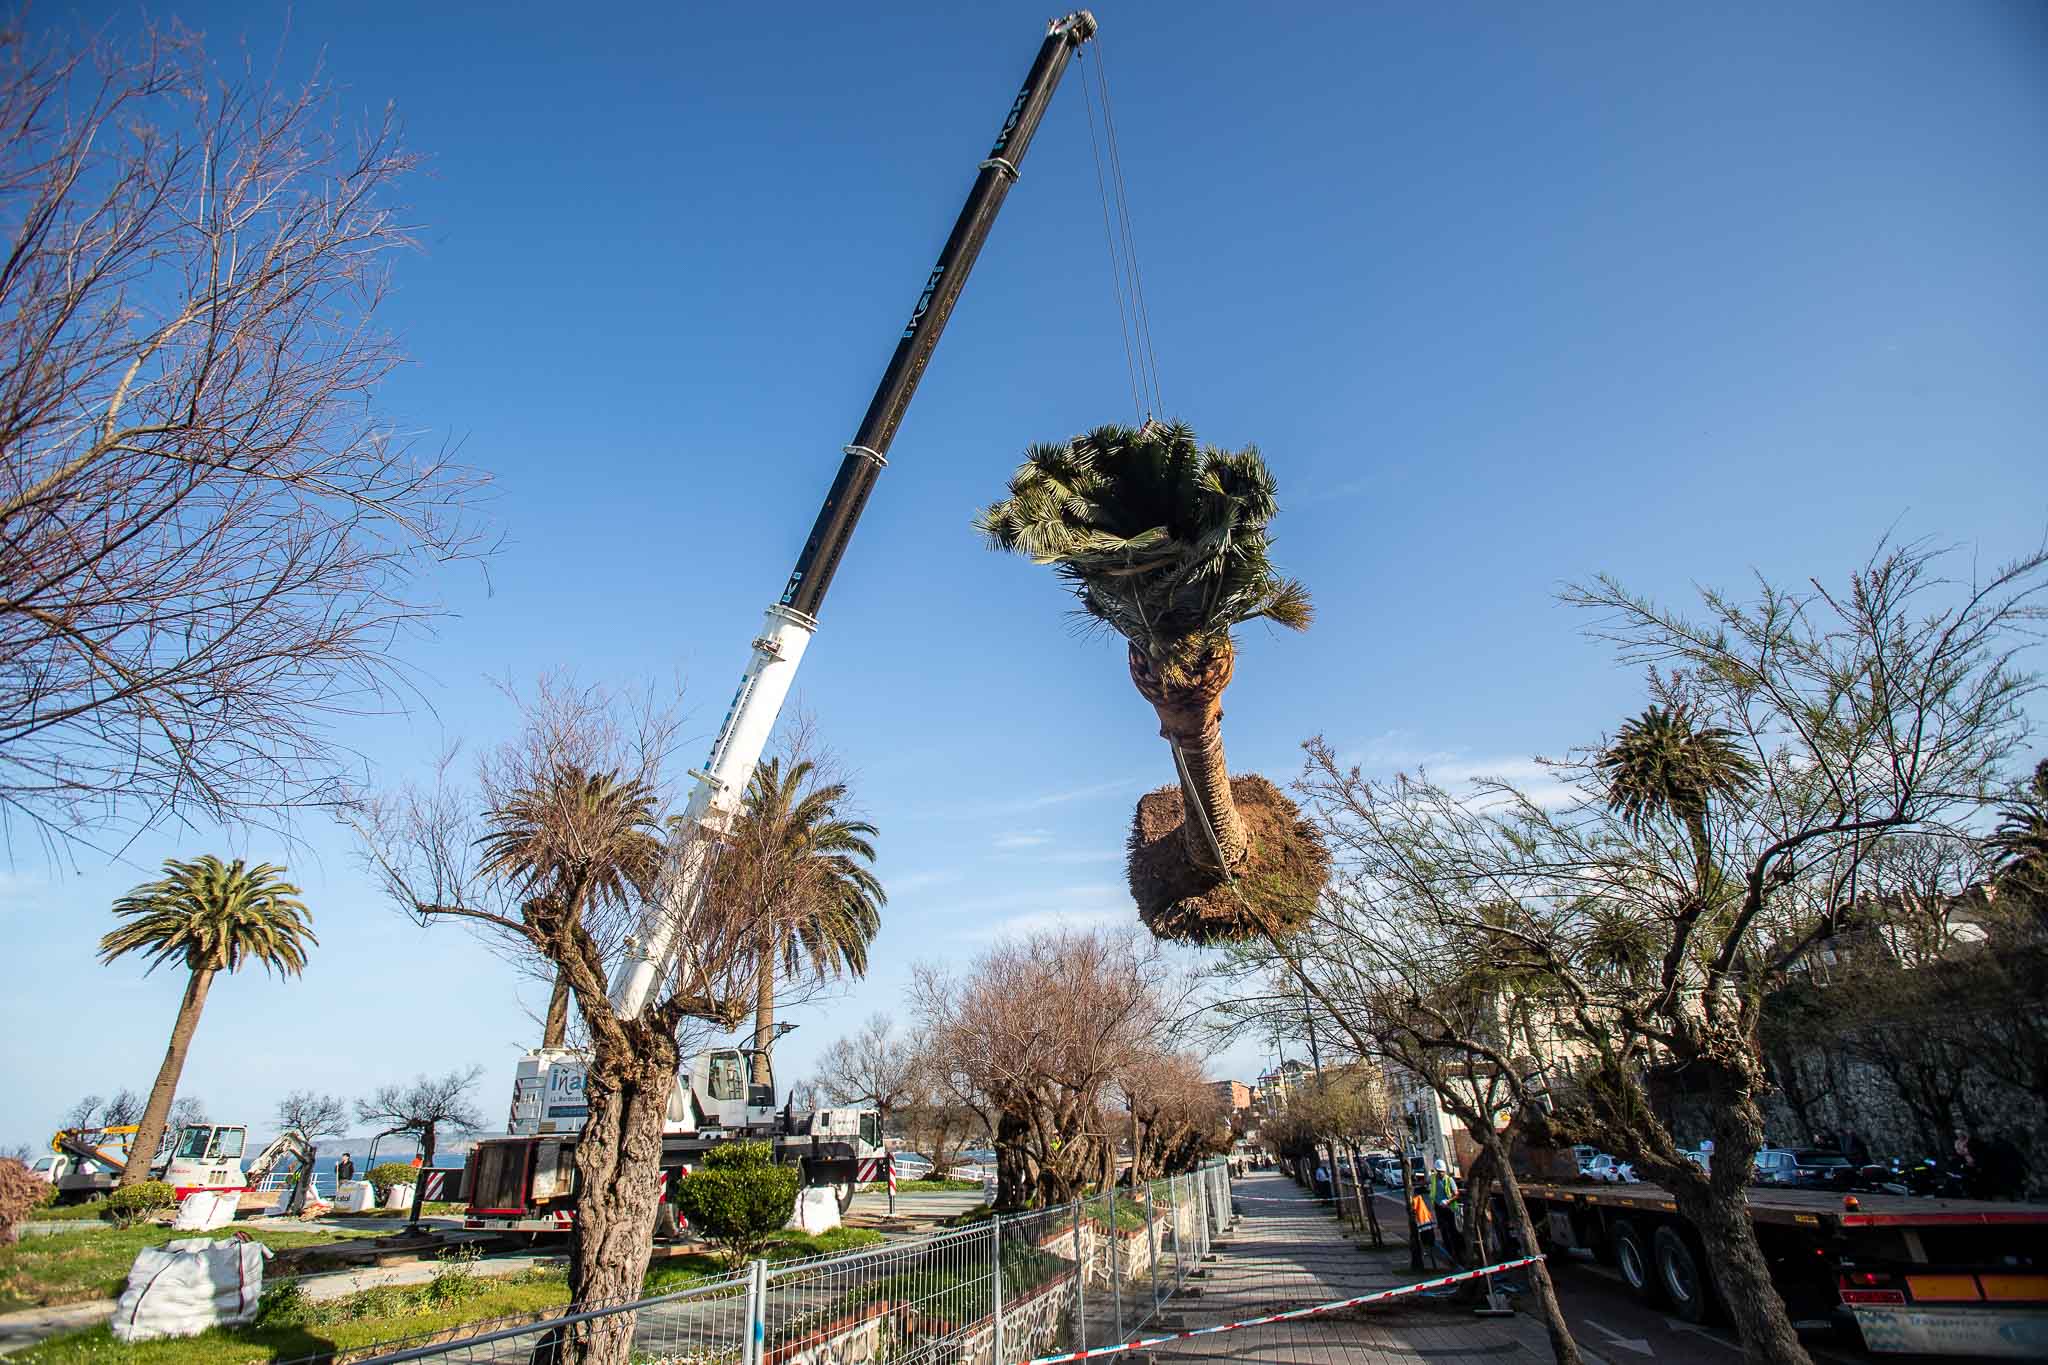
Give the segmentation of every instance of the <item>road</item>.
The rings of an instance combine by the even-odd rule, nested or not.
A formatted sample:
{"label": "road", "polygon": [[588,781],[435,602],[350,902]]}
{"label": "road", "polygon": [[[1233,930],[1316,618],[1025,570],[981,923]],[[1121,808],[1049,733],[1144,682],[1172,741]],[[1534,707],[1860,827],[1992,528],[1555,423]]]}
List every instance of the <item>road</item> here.
{"label": "road", "polygon": [[[1616,1365],[1652,1360],[1675,1365],[1739,1365],[1742,1353],[1732,1328],[1720,1321],[1697,1327],[1640,1302],[1611,1267],[1563,1257],[1551,1260],[1552,1277],[1574,1339]],[[1818,1365],[1957,1365],[1954,1357],[1873,1355],[1845,1342],[1830,1330],[1803,1331],[1800,1339]],[[1404,1215],[1391,1196],[1381,1194],[1378,1203],[1379,1215],[1388,1228],[1398,1228]]]}

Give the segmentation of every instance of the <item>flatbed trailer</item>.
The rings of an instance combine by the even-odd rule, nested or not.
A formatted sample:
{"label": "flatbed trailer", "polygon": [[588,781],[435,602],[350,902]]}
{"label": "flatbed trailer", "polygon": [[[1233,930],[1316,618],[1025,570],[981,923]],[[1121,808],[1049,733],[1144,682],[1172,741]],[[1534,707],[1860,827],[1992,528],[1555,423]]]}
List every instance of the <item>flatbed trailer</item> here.
{"label": "flatbed trailer", "polygon": [[[1872,1352],[2048,1359],[2048,1205],[1750,1187],[1747,1211],[1775,1283],[1795,1320],[1825,1319]],[[1706,1320],[1718,1310],[1702,1242],[1668,1190],[1653,1184],[1560,1183],[1528,1179],[1521,1189],[1546,1250],[1575,1250],[1611,1261],[1637,1296],[1692,1323]]]}

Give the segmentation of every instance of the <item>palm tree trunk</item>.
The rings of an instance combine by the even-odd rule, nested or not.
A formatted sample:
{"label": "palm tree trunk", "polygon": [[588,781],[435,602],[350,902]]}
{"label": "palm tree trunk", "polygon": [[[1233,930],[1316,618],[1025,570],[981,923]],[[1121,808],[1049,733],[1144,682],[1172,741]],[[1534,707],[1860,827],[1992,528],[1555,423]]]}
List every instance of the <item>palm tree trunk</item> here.
{"label": "palm tree trunk", "polygon": [[148,1179],[150,1167],[162,1139],[186,1056],[215,971],[209,967],[192,971],[177,1014],[170,1042],[149,1096],[119,1184],[125,1187]]}
{"label": "palm tree trunk", "polygon": [[1248,834],[1234,803],[1220,727],[1222,695],[1234,672],[1234,650],[1226,640],[1211,649],[1190,671],[1186,683],[1168,683],[1135,645],[1128,652],[1128,664],[1133,683],[1154,708],[1160,722],[1160,734],[1173,745],[1179,757],[1187,814],[1183,824],[1183,844],[1194,865],[1219,873],[1237,868],[1249,849]]}
{"label": "palm tree trunk", "polygon": [[763,956],[758,973],[756,987],[755,1024],[753,1046],[764,1051],[753,1059],[753,1083],[768,1084],[772,1075],[772,1068],[764,1052],[772,1045],[775,1008],[774,986],[776,966],[779,960],[779,952],[772,952]]}
{"label": "palm tree trunk", "polygon": [[553,983],[544,1023],[541,1047],[557,1049],[565,1047],[570,1003],[570,987],[565,975],[557,970]]}

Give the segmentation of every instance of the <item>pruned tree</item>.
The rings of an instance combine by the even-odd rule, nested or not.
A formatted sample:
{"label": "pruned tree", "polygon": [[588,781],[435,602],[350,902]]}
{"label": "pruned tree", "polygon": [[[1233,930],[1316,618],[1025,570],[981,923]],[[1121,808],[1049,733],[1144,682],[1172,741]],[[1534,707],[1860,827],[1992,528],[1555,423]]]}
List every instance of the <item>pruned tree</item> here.
{"label": "pruned tree", "polygon": [[168,1111],[165,1130],[167,1134],[174,1134],[187,1125],[208,1123],[207,1107],[201,1097],[180,1094],[173,1101]]}
{"label": "pruned tree", "polygon": [[1225,1106],[1203,1074],[1199,1055],[1161,1050],[1155,1045],[1136,1049],[1117,1080],[1127,1111],[1135,1120],[1134,1179],[1141,1181],[1191,1170],[1202,1158],[1227,1149],[1230,1137]]}
{"label": "pruned tree", "polygon": [[[580,1196],[570,1254],[570,1292],[578,1304],[619,1303],[638,1296],[650,1256],[662,1185],[659,1138],[680,1062],[714,1033],[734,1030],[752,1006],[762,958],[776,949],[782,926],[721,912],[715,903],[697,906],[647,1006],[629,1016],[613,1006],[607,980],[623,961],[628,933],[648,942],[683,912],[669,896],[667,875],[700,849],[705,830],[666,815],[665,771],[676,742],[675,708],[657,693],[623,694],[554,680],[521,701],[523,725],[518,736],[478,758],[473,784],[460,785],[444,761],[433,785],[362,800],[353,813],[366,860],[394,904],[423,923],[446,921],[472,926],[519,960],[566,979],[589,1039],[585,1055],[587,1117],[575,1147]],[[663,869],[650,888],[624,875],[619,902],[549,896],[518,860],[487,868],[489,841],[516,825],[526,838],[570,851],[632,847],[627,830],[666,835]],[[631,1349],[631,1321],[604,1319],[564,1329],[549,1345],[567,1365],[623,1365]],[[548,793],[575,790],[558,779],[570,767],[602,777],[615,796],[602,802],[549,799]]]}
{"label": "pruned tree", "polygon": [[[1373,781],[1315,740],[1299,788],[1345,866],[1351,895],[1326,899],[1324,909],[1353,943],[1389,930],[1355,928],[1362,887],[1398,909],[1401,941],[1432,944],[1464,970],[1540,980],[1545,1018],[1577,1083],[1567,1117],[1666,1188],[1704,1241],[1716,1287],[1752,1359],[1806,1362],[1745,1214],[1747,1175],[1764,1131],[1759,1100],[1768,1078],[1756,1041],[1762,993],[1851,909],[1850,882],[1884,841],[1914,832],[1958,833],[1999,790],[2000,772],[2026,731],[2022,704],[2036,684],[2014,656],[2028,642],[2048,555],[2038,551],[1969,583],[1941,579],[1942,554],[1923,545],[1883,546],[1838,589],[1787,590],[1761,581],[1752,602],[1708,591],[1699,619],[1663,608],[1603,579],[1566,597],[1601,614],[1593,634],[1619,645],[1623,661],[1651,668],[1654,712],[1552,773],[1573,795],[1561,808],[1494,780],[1455,794],[1421,776]],[[1709,1173],[1688,1160],[1647,1090],[1650,1069],[1683,1068],[1705,1103],[1716,1156]]]}
{"label": "pruned tree", "polygon": [[998,1168],[998,1207],[1070,1201],[1108,1162],[1116,1140],[1097,1120],[1105,1097],[1141,1054],[1155,1047],[1168,1011],[1160,986],[1165,972],[1155,942],[1138,932],[1057,930],[999,942],[959,977],[930,965],[918,968],[915,990],[921,1023],[932,1046],[944,1054],[943,1066],[963,1077],[962,1088],[982,1096],[992,1113]]}
{"label": "pruned tree", "polygon": [[917,1090],[917,1058],[908,1042],[896,1036],[892,1018],[885,1012],[877,1012],[855,1034],[835,1040],[819,1060],[818,1087],[832,1104],[857,1104],[878,1110],[885,1133],[906,1105],[912,1102]]}
{"label": "pruned tree", "polygon": [[293,1090],[277,1103],[273,1117],[279,1129],[295,1131],[310,1139],[340,1134],[347,1130],[348,1106],[341,1097],[304,1090]]}
{"label": "pruned tree", "polygon": [[43,39],[16,16],[0,39],[0,187],[8,239],[0,302],[0,808],[0,823],[25,819],[54,846],[171,819],[235,824],[332,802],[348,759],[331,722],[393,702],[402,680],[391,641],[439,612],[420,590],[425,570],[483,549],[467,509],[483,480],[437,455],[421,456],[374,404],[379,386],[401,357],[376,321],[389,261],[413,239],[394,194],[418,158],[401,147],[395,113],[347,125],[332,88],[316,80],[291,88],[217,70],[187,30],[146,23],[130,38]]}
{"label": "pruned tree", "polygon": [[[388,1129],[413,1135],[419,1144],[421,1168],[431,1167],[442,1132],[459,1133],[481,1129],[484,1122],[468,1096],[484,1069],[478,1065],[434,1077],[421,1074],[410,1083],[385,1085],[355,1104],[356,1117],[360,1122],[386,1124]],[[425,1181],[415,1182],[409,1227],[417,1231],[424,1201]]]}
{"label": "pruned tree", "polygon": [[908,1074],[909,1092],[900,1110],[902,1130],[913,1149],[931,1160],[931,1179],[946,1180],[968,1146],[978,1139],[993,1140],[995,1129],[991,1109],[966,1074],[950,1064],[944,1047],[924,1038],[911,1054]]}

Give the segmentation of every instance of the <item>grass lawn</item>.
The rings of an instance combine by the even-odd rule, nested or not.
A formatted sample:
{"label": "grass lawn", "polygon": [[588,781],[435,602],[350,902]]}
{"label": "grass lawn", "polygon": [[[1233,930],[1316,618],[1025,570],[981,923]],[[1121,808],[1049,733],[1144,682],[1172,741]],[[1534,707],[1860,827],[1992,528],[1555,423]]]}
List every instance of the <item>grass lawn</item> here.
{"label": "grass lawn", "polygon": [[984,1189],[983,1182],[948,1178],[937,1179],[900,1180],[898,1186],[899,1193],[968,1192]]}
{"label": "grass lawn", "polygon": [[[103,1326],[50,1339],[9,1360],[33,1365],[252,1365],[330,1351],[345,1351],[475,1323],[560,1309],[568,1300],[566,1276],[560,1271],[536,1269],[514,1277],[490,1278],[472,1275],[462,1263],[454,1262],[430,1284],[380,1287],[340,1299],[311,1303],[290,1290],[273,1287],[266,1295],[262,1320],[246,1327],[213,1330],[195,1337],[123,1346]],[[885,1240],[872,1231],[843,1228],[821,1235],[782,1233],[763,1251],[765,1259],[776,1261],[849,1250]],[[723,1263],[715,1255],[695,1254],[659,1262],[647,1275],[643,1288],[649,1296],[675,1291],[724,1273]]]}
{"label": "grass lawn", "polygon": [[309,1306],[302,1320],[269,1322],[237,1328],[215,1329],[197,1336],[126,1345],[116,1342],[105,1325],[51,1339],[9,1358],[26,1365],[247,1365],[365,1347],[397,1338],[418,1336],[469,1323],[552,1311],[567,1301],[566,1280],[558,1273],[523,1276],[501,1281],[476,1279],[474,1292],[433,1294],[430,1286],[413,1286],[404,1291],[374,1290],[345,1299]]}
{"label": "grass lawn", "polygon": [[29,1221],[48,1221],[97,1220],[106,1203],[104,1197],[72,1204],[39,1208],[31,1213]]}
{"label": "grass lawn", "polygon": [[[0,1312],[115,1297],[122,1286],[138,1251],[178,1238],[226,1234],[194,1234],[154,1224],[121,1229],[110,1227],[92,1232],[27,1238],[12,1246],[0,1246]],[[330,1243],[349,1238],[378,1235],[373,1231],[324,1228],[308,1231],[251,1229],[252,1237],[275,1250]]]}
{"label": "grass lawn", "polygon": [[[316,1224],[338,1219],[373,1219],[393,1221],[403,1223],[410,1220],[411,1212],[409,1207],[404,1210],[375,1209],[357,1213],[347,1213],[336,1211],[321,1215]],[[428,1201],[422,1206],[421,1217],[459,1217],[465,1215],[467,1206],[459,1202],[445,1201]]]}

